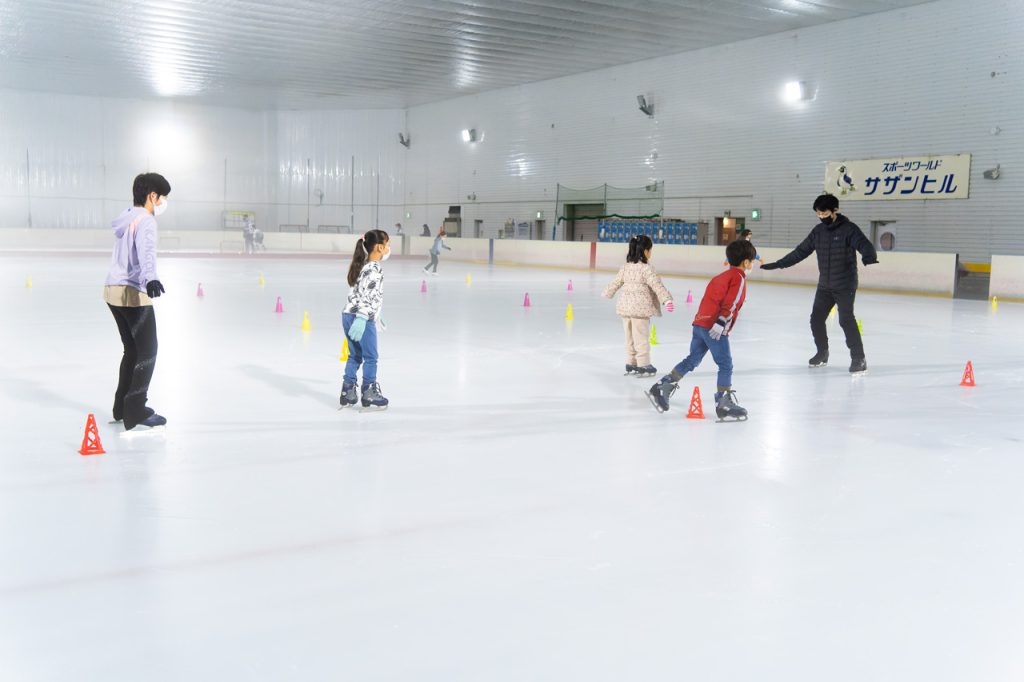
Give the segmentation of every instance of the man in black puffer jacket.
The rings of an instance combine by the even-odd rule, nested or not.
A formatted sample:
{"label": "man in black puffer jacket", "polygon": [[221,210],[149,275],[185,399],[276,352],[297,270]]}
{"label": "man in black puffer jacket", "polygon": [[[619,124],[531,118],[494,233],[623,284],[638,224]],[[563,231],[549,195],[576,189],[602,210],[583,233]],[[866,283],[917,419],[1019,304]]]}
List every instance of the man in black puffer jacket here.
{"label": "man in black puffer jacket", "polygon": [[856,252],[860,252],[864,266],[878,262],[875,248],[857,225],[838,213],[838,200],[834,195],[825,194],[816,198],[813,207],[820,221],[805,239],[790,253],[774,263],[762,265],[761,270],[771,270],[791,267],[817,251],[819,280],[810,320],[811,329],[817,352],[808,362],[811,367],[826,366],[829,355],[826,319],[833,306],[838,307],[840,325],[844,331],[851,356],[850,373],[863,372],[867,370],[864,350],[854,311],[854,301],[858,283]]}

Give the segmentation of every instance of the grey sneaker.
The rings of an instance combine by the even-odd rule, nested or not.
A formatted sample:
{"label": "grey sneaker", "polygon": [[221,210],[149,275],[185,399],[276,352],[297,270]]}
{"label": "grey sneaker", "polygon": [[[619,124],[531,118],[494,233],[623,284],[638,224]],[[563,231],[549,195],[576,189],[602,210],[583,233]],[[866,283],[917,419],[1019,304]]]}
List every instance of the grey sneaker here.
{"label": "grey sneaker", "polygon": [[361,402],[363,409],[383,409],[387,408],[389,401],[382,395],[379,383],[374,382],[363,386],[362,391]]}

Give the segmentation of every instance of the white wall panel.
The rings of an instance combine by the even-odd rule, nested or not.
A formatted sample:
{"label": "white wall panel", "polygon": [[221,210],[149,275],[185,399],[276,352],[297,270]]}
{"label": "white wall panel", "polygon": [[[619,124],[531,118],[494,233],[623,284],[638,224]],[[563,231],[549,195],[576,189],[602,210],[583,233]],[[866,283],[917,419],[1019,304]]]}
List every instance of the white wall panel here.
{"label": "white wall panel", "polygon": [[1,91],[0,104],[0,227],[68,228],[83,229],[108,225],[117,212],[132,204],[131,187],[135,174],[149,170],[165,174],[172,186],[170,210],[159,221],[165,229],[218,229],[222,210],[238,208],[266,216],[271,207],[269,158],[274,149],[268,145],[267,115],[257,112],[176,104],[172,102],[98,98],[40,93]]}
{"label": "white wall panel", "polygon": [[[493,236],[508,217],[529,221],[538,209],[552,225],[557,183],[583,189],[598,185],[640,186],[657,179],[666,181],[666,216],[709,221],[726,210],[740,217],[759,207],[764,218],[753,226],[762,245],[786,246],[797,243],[814,223],[809,204],[822,188],[826,160],[938,153],[974,154],[969,201],[851,202],[843,209],[867,231],[872,220],[896,220],[900,251],[960,251],[967,259],[984,260],[992,253],[1024,253],[1024,229],[1015,218],[1017,199],[1024,189],[1024,132],[1012,117],[1024,102],[1024,2],[947,0],[911,8],[413,108],[407,114],[414,143],[408,158],[406,196],[411,212],[436,225],[450,204],[462,204],[464,224],[483,219],[486,236]],[[805,80],[817,86],[817,100],[794,106],[781,102],[780,90],[788,80]],[[636,109],[636,94],[653,95],[657,116],[651,120]],[[467,146],[458,138],[461,128],[476,128],[484,139]],[[1002,163],[1003,177],[996,181],[983,180],[982,171]]]}

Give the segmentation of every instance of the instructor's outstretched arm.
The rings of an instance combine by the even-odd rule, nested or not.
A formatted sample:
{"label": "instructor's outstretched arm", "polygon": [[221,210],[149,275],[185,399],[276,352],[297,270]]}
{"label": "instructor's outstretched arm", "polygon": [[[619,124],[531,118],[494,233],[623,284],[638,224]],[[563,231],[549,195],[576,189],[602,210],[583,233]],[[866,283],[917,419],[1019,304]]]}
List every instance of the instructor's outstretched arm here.
{"label": "instructor's outstretched arm", "polygon": [[797,264],[811,255],[814,250],[813,231],[791,252],[776,262],[762,265],[760,270],[772,270],[782,268],[787,268]]}

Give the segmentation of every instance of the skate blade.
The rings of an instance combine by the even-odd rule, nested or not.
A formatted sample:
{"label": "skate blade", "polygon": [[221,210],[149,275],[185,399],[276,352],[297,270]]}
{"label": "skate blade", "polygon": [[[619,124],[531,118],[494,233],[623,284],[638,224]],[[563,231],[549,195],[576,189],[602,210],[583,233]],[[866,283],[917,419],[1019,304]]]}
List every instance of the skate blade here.
{"label": "skate blade", "polygon": [[812,365],[808,365],[809,370],[810,369],[818,369],[826,367],[828,363],[820,363],[822,364]]}
{"label": "skate blade", "polygon": [[743,422],[747,421],[748,417],[747,416],[737,417],[731,417],[727,416],[725,417],[719,417],[716,419],[716,423],[726,423]]}
{"label": "skate blade", "polygon": [[366,413],[383,412],[387,410],[389,406],[368,406],[359,408],[359,413]]}
{"label": "skate blade", "polygon": [[356,404],[351,404],[349,405],[341,405],[338,409],[338,411],[342,411],[354,408]]}
{"label": "skate blade", "polygon": [[167,428],[166,425],[162,425],[154,427],[147,427],[137,426],[131,430],[125,430],[120,432],[119,436],[126,439],[143,438],[165,434]]}
{"label": "skate blade", "polygon": [[648,398],[656,410],[660,413],[664,413],[666,410],[662,409],[662,408],[657,402],[655,398],[649,390],[645,390],[644,393]]}

